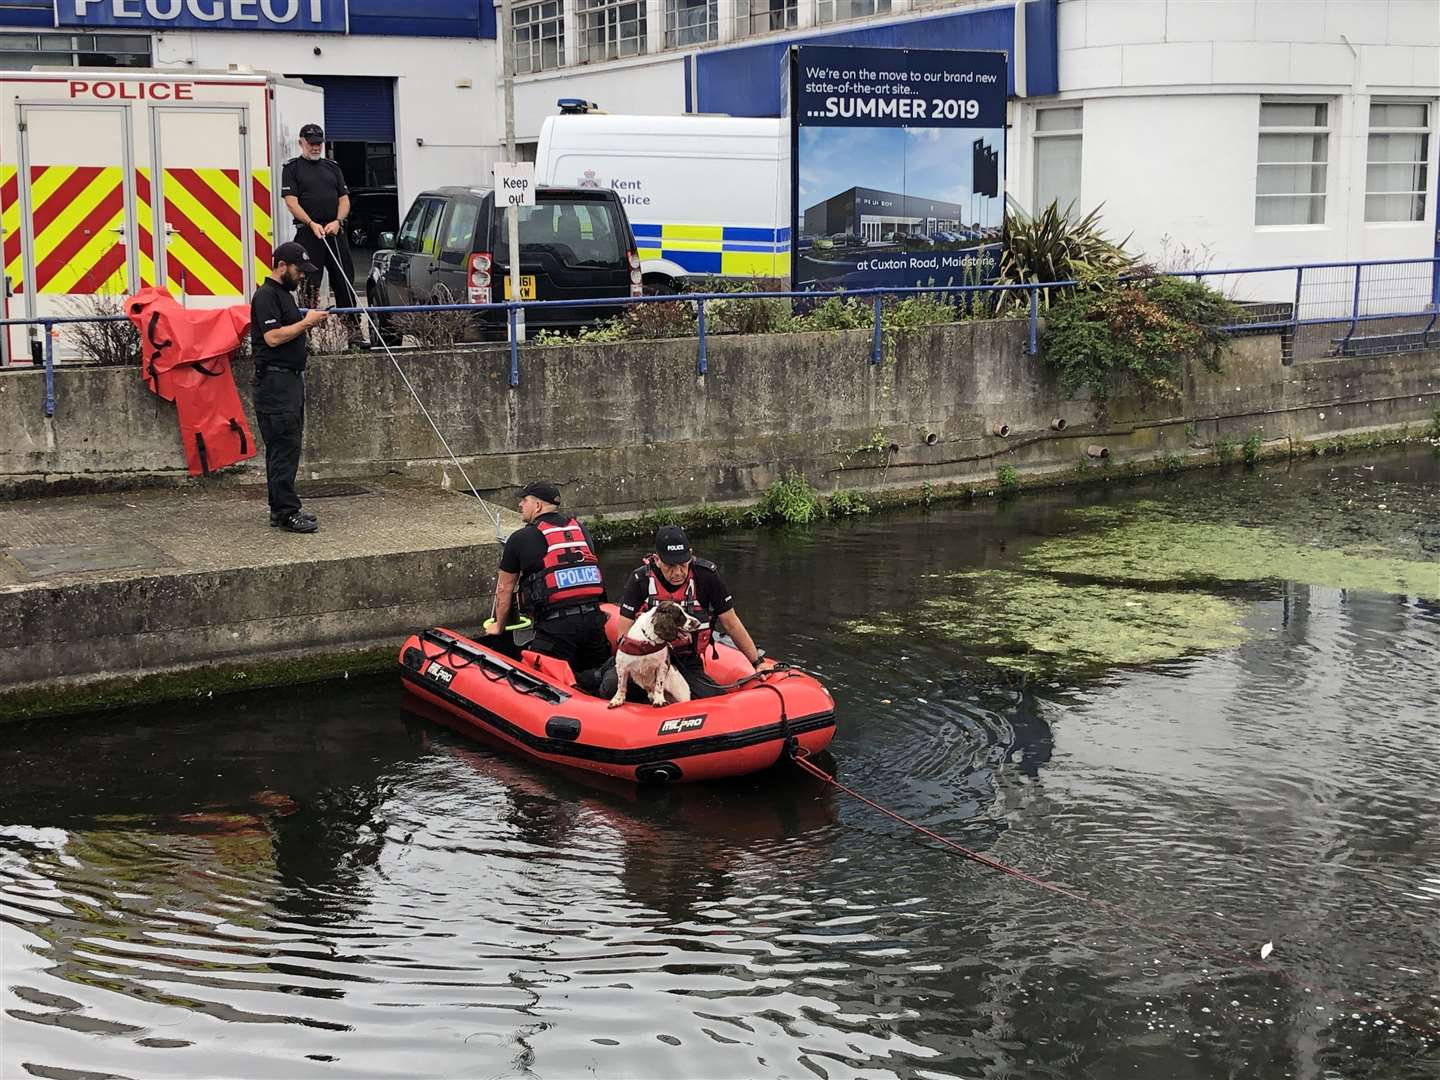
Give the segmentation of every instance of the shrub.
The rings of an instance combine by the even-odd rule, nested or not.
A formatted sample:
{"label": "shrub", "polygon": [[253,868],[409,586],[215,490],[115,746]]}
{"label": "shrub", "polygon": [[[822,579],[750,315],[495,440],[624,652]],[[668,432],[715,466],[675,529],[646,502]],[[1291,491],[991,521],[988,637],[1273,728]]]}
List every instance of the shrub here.
{"label": "shrub", "polygon": [[1149,283],[1116,285],[1076,293],[1052,306],[1042,340],[1044,361],[1059,372],[1064,389],[1071,395],[1085,387],[1103,401],[1117,379],[1128,381],[1145,393],[1173,398],[1180,393],[1179,376],[1187,359],[1199,359],[1209,370],[1218,371],[1225,335],[1221,327],[1237,319],[1237,307],[1203,285],[1162,277]]}
{"label": "shrub", "polygon": [[[1123,250],[1128,238],[1118,242],[1110,240],[1100,228],[1100,207],[1077,219],[1072,216],[1073,205],[1063,211],[1053,202],[1033,218],[1022,214],[1006,214],[1006,240],[1000,263],[998,284],[1024,284],[1076,280],[1084,288],[1099,282],[1112,281],[1138,266],[1136,258]],[[1040,307],[1044,310],[1074,292],[1069,288],[1039,290]],[[1015,291],[1008,302],[1013,306],[1028,305],[1028,295]]]}
{"label": "shrub", "polygon": [[634,304],[629,306],[622,318],[628,339],[651,340],[691,336],[696,333],[696,315],[692,303],[680,301],[668,301]]}
{"label": "shrub", "polygon": [[532,343],[538,345],[557,345],[583,343],[613,343],[628,340],[630,336],[629,327],[621,316],[617,316],[603,322],[585,327],[574,333],[552,330],[542,330],[527,339]]}
{"label": "shrub", "polygon": [[1257,430],[1249,435],[1243,444],[1242,453],[1245,464],[1251,466],[1257,464],[1262,446],[1263,436],[1261,431]]}
{"label": "shrub", "polygon": [[792,329],[793,318],[790,301],[778,298],[764,298],[710,301],[705,305],[707,333],[728,334],[749,334],[786,332]]}
{"label": "shrub", "polygon": [[819,497],[806,479],[792,468],[786,471],[783,476],[772,483],[752,511],[752,517],[756,522],[781,521],[791,524],[808,524],[823,515]]}
{"label": "shrub", "polygon": [[834,518],[868,514],[871,509],[863,493],[858,491],[841,490],[832,494],[827,501],[825,508],[827,516]]}
{"label": "shrub", "polygon": [[1019,478],[1017,470],[1013,465],[1006,464],[1000,466],[997,471],[997,481],[1000,488],[1007,491],[1013,491],[1019,487]]}
{"label": "shrub", "polygon": [[882,327],[886,330],[903,330],[955,322],[961,318],[961,311],[941,293],[922,293],[908,296],[898,302],[886,301],[882,315]]}
{"label": "shrub", "polygon": [[796,329],[821,331],[834,330],[869,329],[874,323],[872,305],[857,299],[838,296],[831,296],[808,311],[799,322]]}
{"label": "shrub", "polygon": [[[412,339],[422,348],[446,348],[463,341],[474,332],[475,315],[464,311],[397,312],[389,317],[395,332]],[[456,302],[444,287],[433,299],[433,305],[446,305]],[[344,323],[338,318],[331,318],[322,327],[332,323],[344,330]],[[343,343],[337,351],[345,351]]]}
{"label": "shrub", "polygon": [[[124,366],[140,364],[141,341],[139,332],[134,323],[126,318],[118,321],[89,322],[64,325],[60,330],[78,354],[82,362],[103,366]],[[123,313],[123,297],[96,295],[72,299],[63,305],[63,314],[74,317],[110,319]]]}

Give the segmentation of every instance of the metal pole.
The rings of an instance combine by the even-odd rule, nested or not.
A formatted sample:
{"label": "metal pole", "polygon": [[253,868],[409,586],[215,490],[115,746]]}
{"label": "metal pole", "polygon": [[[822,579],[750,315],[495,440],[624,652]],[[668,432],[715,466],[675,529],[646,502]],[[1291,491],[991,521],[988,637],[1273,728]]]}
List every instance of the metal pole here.
{"label": "metal pole", "polygon": [[1358,262],[1355,266],[1355,277],[1353,289],[1352,310],[1352,316],[1347,333],[1341,344],[1341,354],[1344,355],[1349,346],[1350,341],[1358,325],[1358,315],[1360,299],[1362,276],[1362,266]]}
{"label": "metal pole", "polygon": [[517,313],[523,313],[523,310],[512,304],[507,310],[510,332],[510,364],[509,385],[513,388],[519,385]]}
{"label": "metal pole", "polygon": [[1029,292],[1028,302],[1029,328],[1028,355],[1036,355],[1038,351],[1038,288],[1031,288]]}
{"label": "metal pole", "polygon": [[45,390],[44,413],[45,417],[53,417],[55,410],[54,353],[54,325],[50,323],[42,323],[42,330],[45,336],[44,360],[45,374]]}
{"label": "metal pole", "polygon": [[[507,161],[513,164],[516,160],[514,105],[514,64],[512,27],[510,15],[510,0],[500,0],[497,4],[497,32],[500,37],[506,149]],[[510,287],[510,300],[521,301],[521,267],[518,220],[518,207],[510,206],[507,210],[508,246],[510,257],[509,277]],[[523,308],[513,314],[511,325],[512,343],[525,341],[525,321]]]}
{"label": "metal pole", "polygon": [[878,291],[874,294],[873,307],[873,327],[871,364],[876,365],[882,363],[882,328],[883,294]]}
{"label": "metal pole", "polygon": [[703,376],[708,374],[708,361],[704,299],[697,301],[698,356],[697,361],[698,374]]}

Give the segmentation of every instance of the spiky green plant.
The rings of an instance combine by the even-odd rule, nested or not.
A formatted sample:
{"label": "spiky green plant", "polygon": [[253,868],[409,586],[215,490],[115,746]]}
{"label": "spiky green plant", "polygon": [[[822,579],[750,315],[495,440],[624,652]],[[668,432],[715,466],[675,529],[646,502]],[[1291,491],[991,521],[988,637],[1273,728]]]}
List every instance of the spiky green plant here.
{"label": "spiky green plant", "polygon": [[[1001,259],[998,283],[1011,285],[1068,281],[1078,281],[1082,288],[1111,281],[1137,267],[1138,260],[1123,249],[1129,238],[1116,242],[1106,236],[1101,227],[1099,206],[1079,219],[1053,202],[1037,215],[1007,214],[1005,247]],[[1072,292],[1070,288],[1043,288],[1038,291],[1041,310],[1047,310],[1052,302]],[[1016,305],[1028,304],[1027,294],[1015,292],[1011,302]]]}

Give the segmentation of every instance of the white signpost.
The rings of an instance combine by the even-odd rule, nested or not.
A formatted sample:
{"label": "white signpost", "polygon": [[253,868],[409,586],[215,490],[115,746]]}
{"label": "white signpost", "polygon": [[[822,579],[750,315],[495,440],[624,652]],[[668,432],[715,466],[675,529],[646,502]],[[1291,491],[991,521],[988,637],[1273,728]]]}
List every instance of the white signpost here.
{"label": "white signpost", "polygon": [[[523,299],[518,219],[518,206],[535,206],[535,164],[526,162],[495,163],[494,169],[496,206],[506,206],[510,257],[509,266],[509,297],[513,300]],[[524,308],[516,311],[515,328],[515,341],[521,343],[525,341]]]}

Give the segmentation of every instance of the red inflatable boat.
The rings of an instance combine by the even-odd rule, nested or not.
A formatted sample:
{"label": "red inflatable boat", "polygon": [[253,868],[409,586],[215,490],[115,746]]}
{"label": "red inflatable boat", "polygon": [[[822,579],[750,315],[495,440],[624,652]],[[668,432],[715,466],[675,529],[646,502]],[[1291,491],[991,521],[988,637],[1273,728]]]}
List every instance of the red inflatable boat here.
{"label": "red inflatable boat", "polygon": [[[409,637],[399,655],[405,691],[438,708],[455,730],[490,735],[540,760],[640,782],[696,781],[736,776],[763,770],[798,746],[815,755],[829,745],[835,729],[833,700],[822,684],[807,673],[780,664],[756,674],[739,650],[717,642],[718,659],[706,648],[705,670],[718,684],[741,684],[722,696],[669,705],[627,704],[610,710],[607,700],[578,691],[568,664],[526,650],[520,663],[458,633],[436,627]],[[606,605],[614,642],[617,614],[613,605]]]}

